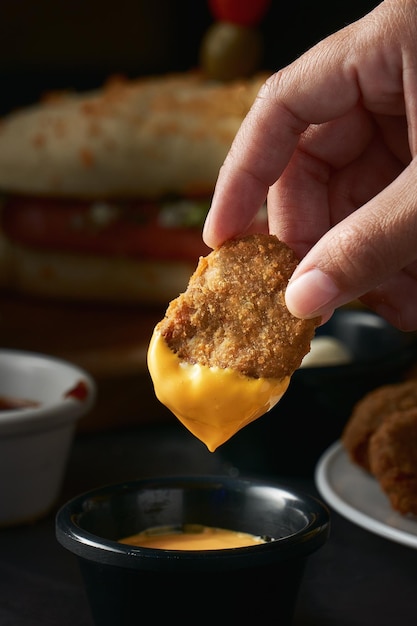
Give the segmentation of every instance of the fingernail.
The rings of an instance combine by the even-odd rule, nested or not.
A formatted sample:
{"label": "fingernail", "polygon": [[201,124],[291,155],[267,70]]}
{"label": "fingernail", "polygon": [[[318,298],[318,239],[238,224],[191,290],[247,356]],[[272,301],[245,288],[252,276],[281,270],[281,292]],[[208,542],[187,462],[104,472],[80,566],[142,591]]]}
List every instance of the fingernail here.
{"label": "fingernail", "polygon": [[329,309],[329,304],[336,299],[340,292],[336,285],[329,276],[317,269],[313,269],[303,274],[289,283],[286,290],[286,303],[288,308],[293,315],[300,318],[310,318],[323,313]]}

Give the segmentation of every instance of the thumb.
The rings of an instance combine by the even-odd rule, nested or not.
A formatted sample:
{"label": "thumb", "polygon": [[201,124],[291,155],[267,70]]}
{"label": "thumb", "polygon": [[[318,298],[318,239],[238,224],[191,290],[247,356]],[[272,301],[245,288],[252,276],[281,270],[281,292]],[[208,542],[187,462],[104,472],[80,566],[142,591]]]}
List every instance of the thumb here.
{"label": "thumb", "polygon": [[417,300],[417,274],[412,282],[405,269],[417,259],[417,201],[415,197],[415,188],[417,180],[417,163],[413,161],[386,189],[334,227],[321,238],[298,265],[286,290],[286,305],[293,315],[302,318],[321,316],[327,319],[335,308],[366,295],[373,308],[378,308],[377,293],[385,308],[392,305],[399,313],[407,300]]}

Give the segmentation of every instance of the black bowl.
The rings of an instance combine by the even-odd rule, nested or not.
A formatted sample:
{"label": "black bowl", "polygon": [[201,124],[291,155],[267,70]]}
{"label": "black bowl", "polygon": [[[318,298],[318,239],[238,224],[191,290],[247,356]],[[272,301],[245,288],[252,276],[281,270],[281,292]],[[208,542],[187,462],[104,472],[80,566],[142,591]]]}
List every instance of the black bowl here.
{"label": "black bowl", "polygon": [[293,375],[288,389],[281,400],[271,411],[243,429],[219,449],[220,454],[243,474],[302,475],[313,474],[315,465],[323,452],[329,445],[339,438],[356,402],[371,390],[381,385],[401,381],[411,366],[417,361],[417,340],[415,334],[402,332],[392,326],[381,317],[366,309],[339,309],[327,323],[317,329],[316,335],[330,336],[339,340],[346,346],[352,357],[349,363],[338,365],[300,368]]}
{"label": "black bowl", "polygon": [[[329,534],[329,516],[327,508],[316,498],[273,483],[224,477],[195,476],[148,479],[102,487],[75,498],[62,507],[56,517],[56,535],[59,542],[78,557],[95,623],[99,626],[125,626],[141,623],[144,614],[147,622],[167,624],[177,620],[182,624],[213,623],[269,623],[272,614],[281,625],[290,624],[307,557],[324,544]],[[119,543],[118,539],[155,526],[177,526],[185,523],[208,525],[274,538],[268,543],[241,548],[199,551],[166,550],[136,547]]]}

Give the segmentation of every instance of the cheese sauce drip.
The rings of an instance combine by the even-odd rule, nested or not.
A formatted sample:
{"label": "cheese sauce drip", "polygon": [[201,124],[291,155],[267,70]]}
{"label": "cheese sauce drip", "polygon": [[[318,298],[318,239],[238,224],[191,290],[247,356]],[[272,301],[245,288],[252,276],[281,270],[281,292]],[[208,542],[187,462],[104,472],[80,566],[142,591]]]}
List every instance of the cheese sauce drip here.
{"label": "cheese sauce drip", "polygon": [[289,376],[282,379],[250,378],[230,368],[225,369],[184,362],[171,350],[156,327],[148,347],[148,366],[153,382],[157,398],[170,409],[189,431],[204,443],[211,452],[232,437],[236,432],[268,411],[279,401],[287,389],[290,381]]}

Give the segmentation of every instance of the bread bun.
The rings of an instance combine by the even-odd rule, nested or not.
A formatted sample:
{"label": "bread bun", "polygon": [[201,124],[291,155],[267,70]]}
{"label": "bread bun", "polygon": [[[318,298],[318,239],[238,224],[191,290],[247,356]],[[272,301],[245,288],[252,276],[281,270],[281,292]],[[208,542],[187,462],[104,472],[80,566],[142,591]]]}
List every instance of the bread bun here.
{"label": "bread bun", "polygon": [[75,254],[45,250],[37,250],[15,246],[10,252],[10,261],[8,271],[8,282],[13,284],[13,289],[21,293],[61,300],[126,304],[159,304],[164,305],[184,289],[194,268],[191,262],[178,260],[170,261],[129,258],[125,257],[95,256],[87,254]]}
{"label": "bread bun", "polygon": [[149,77],[133,80],[112,80],[101,89],[85,93],[64,93],[11,114],[2,120],[0,127],[0,189],[10,192],[71,197],[160,197],[174,192],[180,195],[211,193],[221,164],[240,125],[265,77],[223,84],[210,81],[199,73],[189,73]]}

